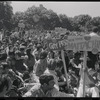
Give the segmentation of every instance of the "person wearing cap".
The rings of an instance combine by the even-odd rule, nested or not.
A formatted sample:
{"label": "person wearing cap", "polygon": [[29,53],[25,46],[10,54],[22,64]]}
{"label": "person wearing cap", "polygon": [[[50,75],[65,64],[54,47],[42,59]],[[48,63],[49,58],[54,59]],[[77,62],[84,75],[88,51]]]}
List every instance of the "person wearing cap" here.
{"label": "person wearing cap", "polygon": [[74,95],[72,94],[67,94],[63,92],[58,91],[54,86],[55,83],[53,75],[49,74],[42,74],[39,78],[39,80],[40,84],[33,86],[28,92],[23,95],[23,97],[74,97]]}

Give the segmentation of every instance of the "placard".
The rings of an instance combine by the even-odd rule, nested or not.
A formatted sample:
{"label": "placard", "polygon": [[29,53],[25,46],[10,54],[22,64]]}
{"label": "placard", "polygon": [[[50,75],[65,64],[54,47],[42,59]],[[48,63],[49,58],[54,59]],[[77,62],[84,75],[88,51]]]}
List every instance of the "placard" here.
{"label": "placard", "polygon": [[66,39],[53,39],[50,41],[49,39],[48,44],[48,48],[52,50],[64,50],[62,49],[77,51],[92,51],[95,55],[99,50],[100,52],[100,36],[96,37],[92,37],[88,35],[89,36],[68,36],[68,38]]}

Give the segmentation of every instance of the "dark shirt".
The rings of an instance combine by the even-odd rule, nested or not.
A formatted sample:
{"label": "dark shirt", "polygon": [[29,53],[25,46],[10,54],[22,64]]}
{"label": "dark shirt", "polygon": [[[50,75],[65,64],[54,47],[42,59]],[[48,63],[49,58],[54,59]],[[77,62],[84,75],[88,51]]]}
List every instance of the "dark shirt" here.
{"label": "dark shirt", "polygon": [[26,68],[23,64],[23,59],[18,59],[20,60],[16,60],[15,65],[15,69],[20,72],[22,73],[27,70],[26,69]]}
{"label": "dark shirt", "polygon": [[29,69],[29,71],[33,71],[33,67],[35,63],[35,57],[32,55],[31,54],[29,58],[28,56],[28,58],[25,62],[26,66],[27,65]]}

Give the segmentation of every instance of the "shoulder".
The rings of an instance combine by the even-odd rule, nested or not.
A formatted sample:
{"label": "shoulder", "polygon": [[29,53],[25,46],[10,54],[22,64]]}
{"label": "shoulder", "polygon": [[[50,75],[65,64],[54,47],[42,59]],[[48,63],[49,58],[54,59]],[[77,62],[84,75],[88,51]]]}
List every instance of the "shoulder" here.
{"label": "shoulder", "polygon": [[23,95],[23,97],[36,97],[36,95],[37,95],[40,88],[40,84],[36,84],[38,85],[33,86],[28,92]]}
{"label": "shoulder", "polygon": [[67,94],[63,92],[61,92],[55,89],[54,88],[52,94],[54,91],[54,95],[53,93],[52,97],[74,97],[74,95],[72,94]]}

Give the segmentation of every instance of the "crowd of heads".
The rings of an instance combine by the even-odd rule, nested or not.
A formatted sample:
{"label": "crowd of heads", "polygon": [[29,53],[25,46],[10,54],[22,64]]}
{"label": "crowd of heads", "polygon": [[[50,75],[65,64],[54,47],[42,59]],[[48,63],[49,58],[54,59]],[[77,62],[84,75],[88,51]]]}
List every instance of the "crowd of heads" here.
{"label": "crowd of heads", "polygon": [[[48,65],[44,66],[50,70],[55,70],[57,73],[60,80],[61,72],[65,78],[65,75],[63,63],[61,55],[61,51],[49,51],[46,44],[45,40],[33,39],[30,38],[32,37],[26,38],[28,39],[21,37],[12,37],[11,33],[6,39],[4,37],[3,39],[0,43],[1,46],[0,51],[0,87],[0,94],[4,96],[7,92],[8,91],[10,86],[9,81],[13,82],[12,84],[16,87],[18,88],[23,86],[23,80],[24,82],[28,79],[30,79],[31,74],[34,69],[34,67],[33,67],[37,61],[41,61],[39,62],[44,63],[46,59],[47,60],[47,64]],[[78,76],[79,77],[77,73],[77,70],[73,69],[73,67],[70,63],[70,59],[74,59],[75,63],[78,64],[84,60],[82,60],[80,59],[82,55],[83,52],[73,53],[75,52],[71,51],[64,50],[64,52],[66,64],[67,71],[72,70],[75,72],[76,76]],[[49,88],[51,87],[48,87],[48,83],[52,88],[54,85],[54,83],[52,82],[54,79],[55,78],[51,75],[42,74],[41,76],[40,74],[39,80],[42,86],[43,85],[45,84],[44,88],[47,84],[48,89]],[[89,67],[95,68],[93,67],[97,65],[100,63],[98,63],[99,59],[98,55],[92,55],[96,58],[91,58],[91,56],[89,56],[88,64],[88,68]],[[92,66],[89,66],[90,62],[92,62]],[[93,66],[93,62],[95,60],[94,64]],[[8,76],[10,77],[6,77],[7,76]],[[10,78],[10,81],[9,79]]]}

